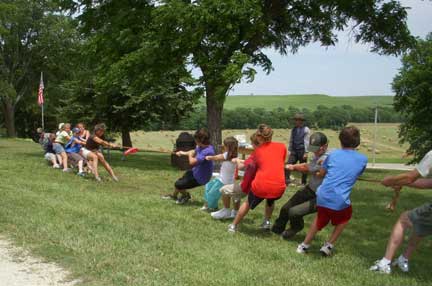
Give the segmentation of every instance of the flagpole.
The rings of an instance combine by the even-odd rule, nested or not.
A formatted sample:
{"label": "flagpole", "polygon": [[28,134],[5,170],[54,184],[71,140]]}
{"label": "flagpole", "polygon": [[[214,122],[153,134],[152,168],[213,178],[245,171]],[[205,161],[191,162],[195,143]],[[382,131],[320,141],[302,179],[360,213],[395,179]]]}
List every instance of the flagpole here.
{"label": "flagpole", "polygon": [[[44,101],[41,105],[41,115],[42,119],[41,117],[42,121],[42,130],[45,131],[44,126]],[[41,81],[43,84],[43,72],[41,72]]]}

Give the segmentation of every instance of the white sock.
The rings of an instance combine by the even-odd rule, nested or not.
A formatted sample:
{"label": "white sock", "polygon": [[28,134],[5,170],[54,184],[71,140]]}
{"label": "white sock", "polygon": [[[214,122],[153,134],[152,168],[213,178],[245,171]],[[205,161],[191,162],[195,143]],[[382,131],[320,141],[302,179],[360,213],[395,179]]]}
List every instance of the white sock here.
{"label": "white sock", "polygon": [[379,264],[385,266],[383,265],[388,265],[392,262],[391,261],[384,257],[380,260]]}
{"label": "white sock", "polygon": [[306,248],[309,248],[310,246],[310,245],[303,242],[302,241],[301,245]]}
{"label": "white sock", "polygon": [[328,247],[333,248],[334,247],[333,244],[332,244],[328,242],[327,243],[326,241],[325,246],[330,246]]}

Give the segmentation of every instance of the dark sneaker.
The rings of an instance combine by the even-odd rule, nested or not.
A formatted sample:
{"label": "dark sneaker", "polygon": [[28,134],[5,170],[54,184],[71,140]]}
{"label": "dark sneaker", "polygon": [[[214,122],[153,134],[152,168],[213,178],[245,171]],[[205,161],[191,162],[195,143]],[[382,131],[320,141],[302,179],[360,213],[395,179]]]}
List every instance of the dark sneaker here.
{"label": "dark sneaker", "polygon": [[279,235],[283,233],[284,229],[284,227],[280,227],[276,224],[274,224],[271,230],[274,233]]}
{"label": "dark sneaker", "polygon": [[288,229],[284,231],[283,231],[281,235],[283,239],[288,240],[292,239],[297,233],[299,231],[296,231],[292,229]]}

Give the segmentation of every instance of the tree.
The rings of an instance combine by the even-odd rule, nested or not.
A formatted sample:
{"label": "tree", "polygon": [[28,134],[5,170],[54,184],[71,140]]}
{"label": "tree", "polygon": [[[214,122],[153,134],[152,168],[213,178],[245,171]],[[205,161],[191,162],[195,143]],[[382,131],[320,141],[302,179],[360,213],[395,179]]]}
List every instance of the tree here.
{"label": "tree", "polygon": [[[105,121],[113,131],[120,131],[122,135],[123,146],[132,146],[130,131],[145,127],[156,122],[163,124],[176,121],[185,116],[192,108],[202,94],[202,88],[188,88],[195,83],[186,66],[187,55],[172,44],[174,40],[167,42],[159,41],[160,37],[175,39],[175,31],[158,26],[158,22],[152,21],[155,7],[148,2],[139,0],[129,1],[82,1],[78,2],[83,11],[78,18],[81,24],[81,30],[87,37],[86,51],[84,57],[88,59],[94,73],[92,77],[92,102],[91,107],[93,116],[92,121]],[[68,106],[78,106],[83,98],[83,94],[77,93],[73,102],[69,102]],[[66,1],[62,4],[75,4]],[[69,6],[76,10],[78,6]]]}
{"label": "tree", "polygon": [[383,54],[398,54],[407,48],[412,41],[406,22],[406,9],[397,1],[342,1],[316,0],[312,1],[252,0],[230,0],[226,1],[212,0],[189,1],[179,0],[159,1],[157,21],[164,27],[170,27],[177,32],[173,41],[181,43],[180,48],[191,54],[191,63],[202,71],[200,82],[206,90],[207,122],[213,143],[217,146],[221,143],[221,126],[224,101],[230,89],[243,78],[252,81],[256,72],[254,66],[262,67],[268,74],[272,69],[272,63],[263,51],[267,48],[274,48],[282,54],[294,53],[300,48],[314,42],[319,42],[324,46],[334,45],[337,41],[337,32],[351,27],[355,42],[370,43],[372,52]]}
{"label": "tree", "polygon": [[[29,117],[28,112],[33,110],[36,106],[36,94],[41,71],[46,72],[46,79],[53,83],[57,82],[68,73],[70,67],[67,63],[67,55],[76,40],[73,20],[60,14],[51,1],[5,0],[0,3],[0,104],[8,136],[13,137],[17,135],[16,120],[16,114],[25,114]],[[47,83],[47,91],[55,86]],[[20,125],[21,131],[24,127]]]}
{"label": "tree", "polygon": [[410,144],[408,152],[414,154],[414,158],[411,162],[418,162],[426,153],[432,149],[432,137],[431,139],[432,129],[431,123],[432,117],[432,32],[423,40],[418,38],[417,45],[413,49],[403,56],[402,61],[402,67],[394,79],[392,85],[393,89],[396,94],[394,100],[395,109],[404,116],[404,123],[401,125],[399,134],[402,143],[407,142]]}

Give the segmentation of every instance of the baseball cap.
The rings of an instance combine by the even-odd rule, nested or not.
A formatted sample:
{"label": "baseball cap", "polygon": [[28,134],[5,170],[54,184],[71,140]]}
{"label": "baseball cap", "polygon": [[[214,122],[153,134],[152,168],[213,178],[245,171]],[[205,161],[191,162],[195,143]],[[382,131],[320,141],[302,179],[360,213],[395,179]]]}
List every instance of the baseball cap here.
{"label": "baseball cap", "polygon": [[325,134],[321,132],[314,132],[310,137],[308,151],[313,152],[314,152],[318,151],[320,147],[328,143],[328,140]]}
{"label": "baseball cap", "polygon": [[79,133],[81,130],[78,128],[76,127],[72,129],[72,131],[75,135],[75,133]]}

